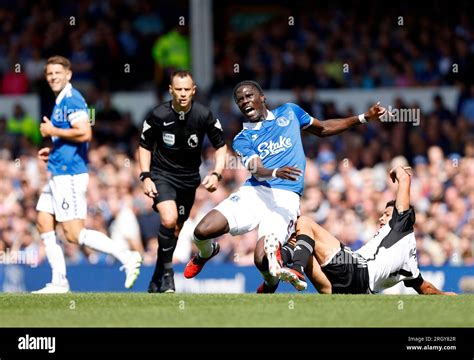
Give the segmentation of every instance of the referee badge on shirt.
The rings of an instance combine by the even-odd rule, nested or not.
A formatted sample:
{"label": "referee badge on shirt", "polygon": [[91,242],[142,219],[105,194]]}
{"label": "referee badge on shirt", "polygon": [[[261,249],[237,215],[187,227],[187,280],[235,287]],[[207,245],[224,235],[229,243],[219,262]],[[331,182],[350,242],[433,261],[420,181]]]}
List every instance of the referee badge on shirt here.
{"label": "referee badge on shirt", "polygon": [[163,133],[163,140],[164,144],[165,144],[169,146],[173,146],[175,143],[175,134],[164,132]]}
{"label": "referee badge on shirt", "polygon": [[192,148],[194,148],[198,146],[198,138],[196,134],[192,134],[188,139],[188,145]]}

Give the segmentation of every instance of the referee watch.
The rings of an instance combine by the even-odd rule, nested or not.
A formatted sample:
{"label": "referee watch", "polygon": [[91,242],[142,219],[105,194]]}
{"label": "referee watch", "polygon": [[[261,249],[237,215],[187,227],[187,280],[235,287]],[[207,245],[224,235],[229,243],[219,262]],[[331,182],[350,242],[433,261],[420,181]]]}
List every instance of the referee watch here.
{"label": "referee watch", "polygon": [[214,171],[215,172],[213,172],[209,175],[215,175],[220,183],[221,179],[222,181],[222,175]]}
{"label": "referee watch", "polygon": [[140,181],[142,181],[142,182],[147,178],[151,178],[151,172],[147,171],[143,172],[141,172],[139,176]]}

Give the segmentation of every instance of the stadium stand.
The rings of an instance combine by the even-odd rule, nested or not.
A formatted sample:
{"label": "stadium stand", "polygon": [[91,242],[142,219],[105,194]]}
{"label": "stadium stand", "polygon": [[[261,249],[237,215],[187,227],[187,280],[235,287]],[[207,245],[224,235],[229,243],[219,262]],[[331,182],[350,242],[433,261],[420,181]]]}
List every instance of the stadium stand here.
{"label": "stadium stand", "polygon": [[[474,26],[467,9],[456,16],[435,16],[443,13],[443,7],[424,8],[422,15],[413,10],[403,18],[404,24],[397,32],[388,27],[387,20],[376,22],[373,15],[383,6],[386,19],[397,19],[399,15],[394,8],[379,4],[365,11],[357,11],[358,1],[344,4],[348,12],[337,11],[337,5],[311,5],[311,11],[304,8],[291,15],[300,19],[294,26],[280,26],[290,15],[283,9],[256,28],[243,29],[231,23],[216,35],[215,58],[215,80],[209,96],[228,94],[228,100],[222,98],[215,112],[221,119],[229,142],[241,126],[238,118],[231,110],[231,89],[238,80],[249,78],[257,80],[267,89],[291,89],[307,111],[321,118],[353,115],[352,110],[299,95],[323,88],[364,88],[450,85],[458,87],[460,93],[456,108],[446,108],[440,95],[433,98],[434,111],[421,113],[420,127],[409,127],[401,123],[379,123],[357,128],[333,139],[315,144],[305,141],[305,148],[309,156],[302,213],[309,215],[352,248],[357,249],[375,233],[378,214],[386,202],[393,197],[393,186],[385,171],[396,162],[405,162],[414,168],[413,195],[417,216],[416,229],[420,265],[474,265],[474,86],[467,81],[474,79]],[[155,263],[158,216],[150,211],[151,201],[143,195],[138,179],[136,155],[139,133],[129,114],[118,111],[110,102],[110,94],[115,91],[160,88],[154,77],[153,44],[170,29],[165,20],[180,12],[146,2],[114,1],[114,7],[108,2],[61,2],[51,7],[42,1],[30,6],[24,1],[10,8],[0,6],[0,73],[2,95],[32,92],[39,93],[43,104],[52,104],[51,95],[40,77],[46,57],[59,52],[71,58],[74,72],[73,82],[85,91],[88,103],[96,109],[96,121],[90,153],[89,217],[87,227],[105,232],[124,245],[143,252],[146,265]],[[36,251],[40,263],[45,261],[42,245],[34,226],[36,218],[35,205],[47,175],[45,166],[36,159],[37,145],[33,144],[30,135],[9,131],[7,115],[0,113],[0,251],[13,250]],[[199,190],[188,227],[183,230],[176,253],[176,262],[187,262],[192,249],[190,236],[193,226],[203,214],[236,189],[246,176],[245,170],[225,170],[221,188],[209,197]],[[220,242],[221,252],[215,262],[232,262],[239,253],[239,265],[251,265],[256,236],[252,233],[238,237],[225,236]],[[70,244],[64,244],[68,263],[109,263],[110,259]],[[81,21],[67,28],[58,18],[73,6]],[[26,64],[26,75],[17,76],[10,71],[16,63]],[[119,69],[124,62],[139,70],[129,76]],[[116,230],[124,228],[124,217],[135,225],[128,235]],[[209,148],[204,154],[204,174],[213,154]],[[333,70],[347,63],[351,71],[344,73]],[[396,107],[417,108],[417,104],[403,104],[401,98]],[[454,64],[463,69],[462,75],[451,71]],[[242,64],[238,74],[231,70],[234,63]],[[227,14],[215,4],[221,19]],[[43,105],[41,112],[49,115],[50,109]]]}

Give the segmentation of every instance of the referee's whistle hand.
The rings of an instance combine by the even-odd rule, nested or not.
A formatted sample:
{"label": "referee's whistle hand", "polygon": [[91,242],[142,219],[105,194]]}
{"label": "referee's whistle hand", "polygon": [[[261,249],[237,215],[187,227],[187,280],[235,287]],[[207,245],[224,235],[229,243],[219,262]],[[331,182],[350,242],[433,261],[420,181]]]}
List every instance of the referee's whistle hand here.
{"label": "referee's whistle hand", "polygon": [[151,198],[155,198],[158,194],[158,192],[154,183],[150,178],[146,178],[143,183],[144,194]]}
{"label": "referee's whistle hand", "polygon": [[214,192],[216,189],[217,191],[218,183],[217,177],[213,176],[213,175],[211,176],[207,175],[204,179],[202,183],[207,191],[212,192]]}

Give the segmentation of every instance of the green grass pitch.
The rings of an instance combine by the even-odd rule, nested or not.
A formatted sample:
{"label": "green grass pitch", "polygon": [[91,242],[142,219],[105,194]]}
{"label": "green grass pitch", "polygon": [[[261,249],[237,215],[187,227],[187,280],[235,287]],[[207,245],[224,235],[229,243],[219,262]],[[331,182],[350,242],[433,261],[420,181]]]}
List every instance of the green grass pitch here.
{"label": "green grass pitch", "polygon": [[0,327],[7,327],[474,327],[474,297],[470,295],[450,296],[419,296],[339,295],[325,296],[314,294],[275,294],[271,295],[239,294],[232,295],[224,294],[157,294],[135,293],[74,293],[58,295],[8,294],[2,293],[0,297]]}

